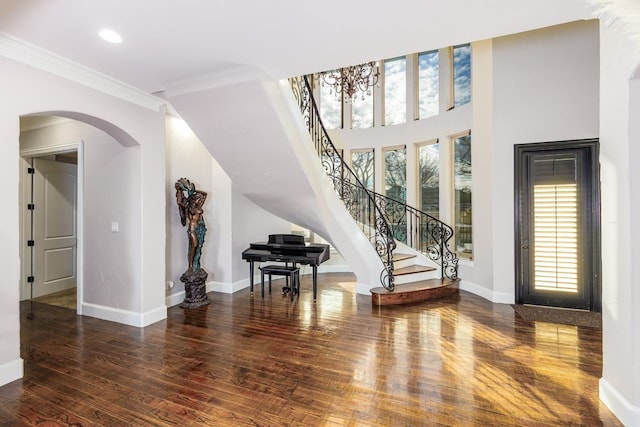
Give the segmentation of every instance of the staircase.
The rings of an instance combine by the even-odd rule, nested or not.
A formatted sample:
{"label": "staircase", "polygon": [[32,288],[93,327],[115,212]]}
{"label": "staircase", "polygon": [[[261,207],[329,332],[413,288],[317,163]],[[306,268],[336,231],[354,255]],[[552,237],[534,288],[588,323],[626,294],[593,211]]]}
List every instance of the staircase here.
{"label": "staircase", "polygon": [[440,278],[435,267],[424,265],[418,263],[416,254],[400,253],[393,253],[394,267],[395,288],[392,293],[383,287],[378,287],[371,289],[372,299],[372,305],[377,306],[396,305],[413,303],[438,299],[450,295],[458,293],[459,279]]}
{"label": "staircase", "polygon": [[[403,298],[407,303],[427,293],[436,295],[437,291],[420,289],[420,283],[439,281],[442,288],[449,286],[448,280],[457,280],[457,260],[448,249],[447,241],[453,235],[448,226],[415,210],[407,218],[405,230],[407,246],[393,238],[399,226],[386,210],[398,203],[375,193],[367,191],[340,156],[330,140],[322,124],[306,79],[298,79],[288,84],[266,80],[259,73],[223,83],[204,82],[171,88],[166,94],[173,106],[231,178],[233,192],[242,195],[259,207],[285,220],[309,229],[323,237],[338,250],[357,277],[357,292],[369,294],[376,285],[382,285],[383,292],[375,292],[374,304],[385,305],[389,300],[387,294],[393,294],[396,302],[405,290],[395,289],[397,284],[408,291],[410,283],[414,296]],[[394,254],[397,246],[402,247],[401,254]],[[238,242],[239,247],[249,242]]]}
{"label": "staircase", "polygon": [[[394,241],[385,243],[386,251],[377,250],[385,266],[381,276],[382,287],[371,289],[373,305],[394,305],[433,299],[458,292],[457,257],[449,248],[448,243],[453,236],[453,229],[439,220],[404,203],[366,189],[336,149],[322,123],[312,92],[308,76],[290,79],[291,86],[300,107],[306,125],[314,141],[315,148],[325,169],[341,199],[364,232],[374,228],[375,232],[367,234],[377,236],[369,241],[375,246],[380,242],[379,238]],[[408,253],[394,252],[395,247],[408,245]],[[372,209],[361,215],[362,205],[367,205]],[[434,262],[440,264],[440,271],[438,275]],[[354,193],[359,195],[354,203]],[[374,217],[375,221],[365,221]]]}

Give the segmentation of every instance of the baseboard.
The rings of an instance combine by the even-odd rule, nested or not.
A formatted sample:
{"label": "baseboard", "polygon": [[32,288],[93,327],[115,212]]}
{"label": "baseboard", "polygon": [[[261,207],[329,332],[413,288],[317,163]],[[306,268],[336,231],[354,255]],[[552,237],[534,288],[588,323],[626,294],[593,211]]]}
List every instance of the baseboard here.
{"label": "baseboard", "polygon": [[185,291],[181,291],[168,295],[165,299],[165,303],[167,307],[172,307],[177,305],[183,302],[185,297]]}
{"label": "baseboard", "polygon": [[23,377],[24,373],[24,363],[22,357],[15,360],[1,365],[0,366],[0,386],[4,385],[19,379]]}
{"label": "baseboard", "polygon": [[[207,292],[218,292],[231,294],[246,288],[250,286],[249,278],[247,278],[237,282],[229,283],[212,281],[207,283],[207,287],[206,288]],[[260,276],[256,276],[258,277],[254,277],[254,286],[260,283]]]}
{"label": "baseboard", "polygon": [[100,319],[119,323],[137,327],[145,327],[166,318],[167,316],[167,309],[166,305],[157,308],[144,313],[140,313],[109,307],[88,303],[82,303],[82,315],[93,317]]}
{"label": "baseboard", "polygon": [[640,426],[640,407],[634,406],[607,381],[603,377],[599,381],[599,393],[600,399],[622,423],[624,426]]}
{"label": "baseboard", "polygon": [[459,287],[460,289],[474,294],[490,301],[494,303],[507,304],[513,304],[515,300],[515,297],[513,293],[500,292],[496,292],[491,290],[467,281],[461,280]]}

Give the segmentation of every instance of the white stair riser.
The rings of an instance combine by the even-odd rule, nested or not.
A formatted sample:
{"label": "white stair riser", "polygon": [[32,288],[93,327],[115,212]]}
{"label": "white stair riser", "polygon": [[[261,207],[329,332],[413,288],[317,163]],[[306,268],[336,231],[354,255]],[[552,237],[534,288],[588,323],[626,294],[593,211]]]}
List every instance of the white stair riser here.
{"label": "white stair riser", "polygon": [[394,283],[397,284],[404,284],[419,281],[436,278],[440,278],[439,270],[435,270],[433,271],[423,272],[406,274],[398,276],[395,276]]}
{"label": "white stair riser", "polygon": [[414,256],[413,258],[409,258],[397,261],[394,261],[394,269],[398,269],[408,267],[414,265],[416,265],[416,260]]}

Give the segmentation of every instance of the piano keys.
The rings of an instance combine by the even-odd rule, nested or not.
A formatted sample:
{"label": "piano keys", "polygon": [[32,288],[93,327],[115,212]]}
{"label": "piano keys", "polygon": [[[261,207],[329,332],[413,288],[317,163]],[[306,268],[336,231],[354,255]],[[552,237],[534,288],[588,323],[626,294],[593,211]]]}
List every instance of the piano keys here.
{"label": "piano keys", "polygon": [[243,251],[242,258],[250,263],[250,286],[251,296],[253,296],[254,278],[254,262],[281,262],[308,265],[312,266],[313,282],[313,301],[316,302],[317,296],[317,268],[319,264],[329,259],[329,245],[317,243],[305,243],[304,236],[289,234],[272,234],[268,236],[268,242],[261,242],[251,243],[249,248]]}

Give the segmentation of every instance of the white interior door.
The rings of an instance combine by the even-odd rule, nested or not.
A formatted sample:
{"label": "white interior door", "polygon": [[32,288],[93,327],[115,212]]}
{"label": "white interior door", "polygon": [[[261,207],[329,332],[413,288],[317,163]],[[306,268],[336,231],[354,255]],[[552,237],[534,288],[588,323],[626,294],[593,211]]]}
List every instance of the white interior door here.
{"label": "white interior door", "polygon": [[33,296],[36,297],[71,288],[76,286],[77,271],[76,258],[77,235],[76,231],[77,219],[76,211],[77,205],[77,166],[73,164],[52,161],[38,158],[34,158],[33,166],[35,170],[33,186],[33,202],[34,206],[33,215]]}

